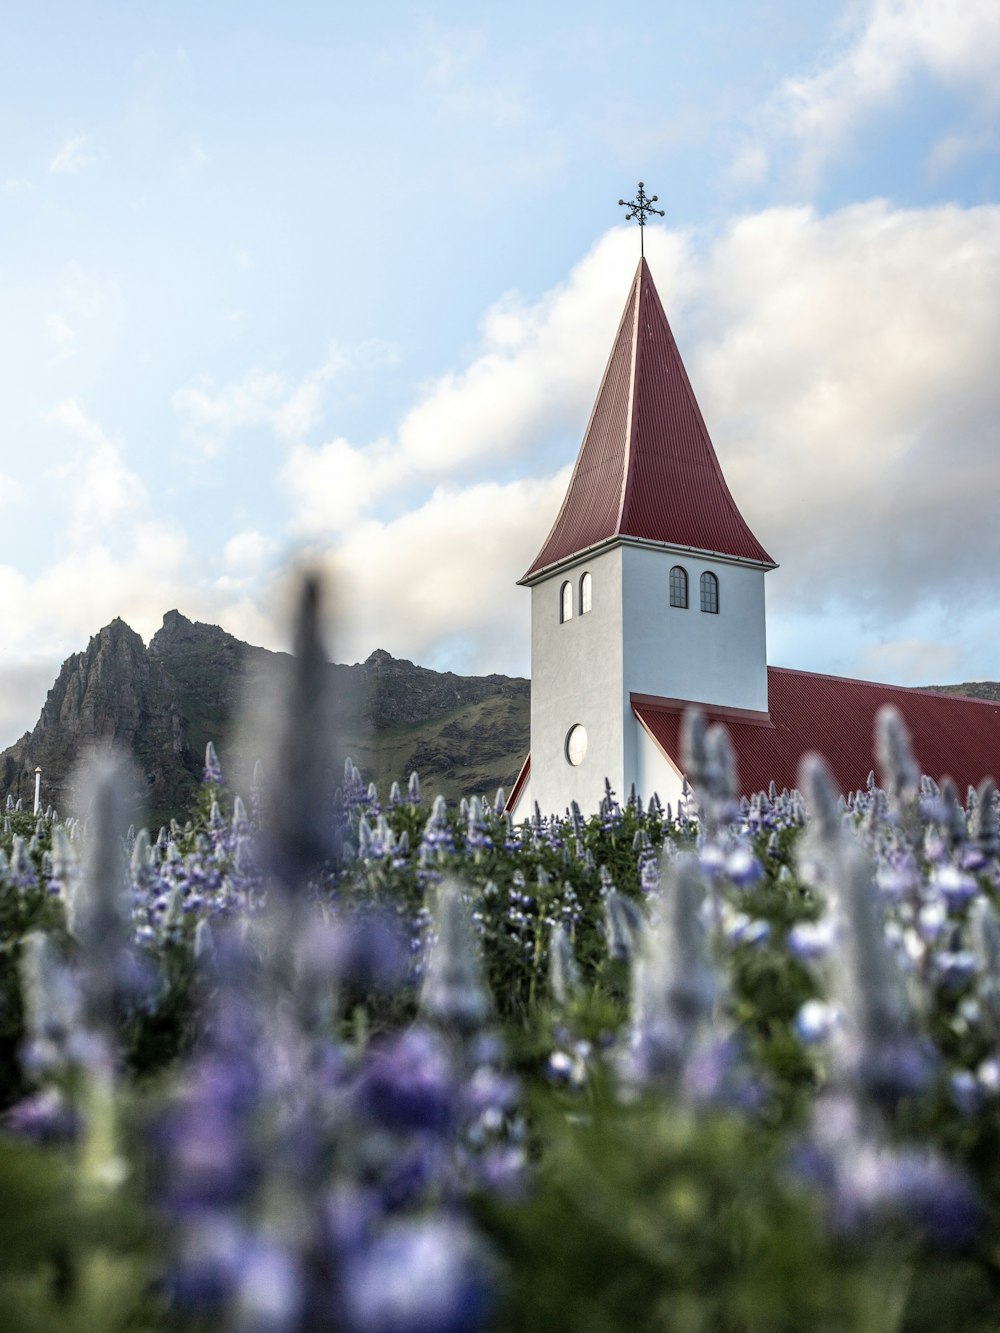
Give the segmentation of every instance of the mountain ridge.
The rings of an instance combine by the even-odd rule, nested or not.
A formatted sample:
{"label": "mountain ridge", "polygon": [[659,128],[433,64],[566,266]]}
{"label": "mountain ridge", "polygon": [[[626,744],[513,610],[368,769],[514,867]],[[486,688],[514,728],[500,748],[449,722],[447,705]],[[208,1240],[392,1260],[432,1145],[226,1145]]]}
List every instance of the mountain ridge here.
{"label": "mountain ridge", "polygon": [[[92,746],[110,741],[131,756],[136,776],[132,801],[155,822],[187,812],[200,786],[205,742],[213,741],[228,773],[244,767],[257,756],[240,752],[248,743],[239,730],[247,698],[261,695],[273,669],[291,660],[288,655],[244,643],[220,627],[192,621],[173,608],[147,645],[119,616],[92,636],[86,649],[67,658],[48,693],[35,727],[0,753],[0,800],[10,794],[28,804],[33,797],[35,767],[41,766],[43,804],[66,808],[71,774],[81,756]],[[469,677],[434,671],[376,648],[362,664],[330,663],[338,760],[351,756],[366,778],[386,787],[417,769],[425,785],[452,800],[512,784],[528,745],[529,681],[497,674]]]}

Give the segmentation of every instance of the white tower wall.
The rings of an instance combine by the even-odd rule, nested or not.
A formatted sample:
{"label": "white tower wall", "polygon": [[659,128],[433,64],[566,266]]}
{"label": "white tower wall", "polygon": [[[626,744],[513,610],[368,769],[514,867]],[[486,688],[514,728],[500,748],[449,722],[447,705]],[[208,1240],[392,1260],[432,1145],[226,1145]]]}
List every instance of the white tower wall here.
{"label": "white tower wall", "polygon": [[[663,801],[676,800],[680,780],[675,766],[661,758],[632,712],[630,694],[636,693],[766,712],[767,690],[764,569],[668,548],[619,543],[597,554],[574,561],[532,587],[531,779],[529,797],[546,814],[563,812],[574,799],[587,814],[598,808],[606,776],[621,800],[627,797],[633,783],[646,801],[656,789]],[[681,565],[688,574],[688,608],[670,607],[669,576],[673,565]],[[584,761],[575,767],[566,756],[567,735],[576,723],[586,728],[588,743]],[[718,579],[719,613],[700,610],[700,577],[708,571]],[[586,570],[592,578],[592,610],[580,615],[580,578]],[[573,617],[561,622],[561,588],[569,580],[573,591]],[[521,801],[517,813],[520,819],[530,812]]]}
{"label": "white tower wall", "polygon": [[[763,569],[690,553],[628,545],[622,549],[625,688],[630,691],[766,712],[767,708],[766,633]],[[669,574],[675,564],[685,569],[688,577],[688,608],[670,607]],[[700,579],[704,572],[715,574],[719,589],[719,613],[715,614],[700,610]]]}
{"label": "white tower wall", "polygon": [[[538,803],[543,814],[562,813],[574,799],[586,813],[598,808],[607,776],[617,792],[624,777],[622,582],[622,550],[617,545],[591,558],[580,559],[532,587],[531,775],[530,800]],[[565,752],[568,733],[576,723],[586,727],[588,742],[585,758],[578,766],[571,765]],[[569,579],[574,593],[574,615],[563,624],[560,620],[561,587]],[[589,571],[592,581],[592,610],[582,615],[579,610],[580,578]]]}

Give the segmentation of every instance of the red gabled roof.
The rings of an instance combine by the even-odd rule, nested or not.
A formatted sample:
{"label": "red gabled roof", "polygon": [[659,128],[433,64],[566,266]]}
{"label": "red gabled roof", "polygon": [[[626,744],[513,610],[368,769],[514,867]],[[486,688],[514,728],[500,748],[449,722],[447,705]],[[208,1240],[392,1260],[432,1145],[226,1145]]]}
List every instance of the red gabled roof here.
{"label": "red gabled roof", "polygon": [[[767,788],[772,779],[779,788],[796,786],[800,756],[813,749],[825,756],[843,793],[864,787],[874,763],[873,740],[875,716],[882,704],[891,703],[898,707],[910,731],[915,756],[921,771],[938,780],[948,773],[962,790],[986,776],[1000,776],[1000,703],[774,667],[768,667],[768,714],[698,705],[709,720],[726,723],[736,752],[741,789],[748,795]],[[633,713],[662,750],[679,766],[679,733],[682,714],[690,703],[632,694]]]}
{"label": "red gabled roof", "polygon": [[551,532],[524,579],[574,554],[616,536],[635,537],[774,565],[773,561],[749,529],[729,491],[644,257],[639,265],[563,504]]}

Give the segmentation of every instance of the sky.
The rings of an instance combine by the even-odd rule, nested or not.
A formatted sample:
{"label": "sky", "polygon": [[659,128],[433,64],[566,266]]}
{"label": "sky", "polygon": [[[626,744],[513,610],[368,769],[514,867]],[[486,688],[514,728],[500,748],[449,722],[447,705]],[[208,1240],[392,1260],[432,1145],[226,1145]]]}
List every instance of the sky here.
{"label": "sky", "polygon": [[32,726],[62,661],[117,615],[148,640],[171,608],[268,647],[285,647],[289,572],[308,562],[330,571],[338,661],[362,661],[377,647],[437,669],[529,675],[529,592],[517,586],[557,513],[637,262],[640,237],[617,204],[643,180],[666,214],[646,229],[646,254],[731,490],[752,530],[781,566],[768,575],[768,657],[773,664],[906,684],[1000,678],[1000,440],[1000,9],[995,0],[708,0],[703,4],[381,4],[38,1],[5,14],[0,79],[0,747]]}

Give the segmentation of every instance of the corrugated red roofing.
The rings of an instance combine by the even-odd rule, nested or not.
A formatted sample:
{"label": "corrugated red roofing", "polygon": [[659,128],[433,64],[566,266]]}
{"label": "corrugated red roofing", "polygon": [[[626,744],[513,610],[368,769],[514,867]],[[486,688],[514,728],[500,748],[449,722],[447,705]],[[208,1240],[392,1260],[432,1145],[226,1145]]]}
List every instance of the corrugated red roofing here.
{"label": "corrugated red roofing", "polygon": [[621,535],[714,552],[773,565],[773,561],[749,529],[729,491],[644,257],[638,268],[563,504],[545,543],[524,578],[600,542]]}
{"label": "corrugated red roofing", "polygon": [[[699,705],[709,720],[726,723],[736,752],[741,789],[748,795],[767,788],[772,779],[779,789],[796,785],[799,760],[810,749],[824,754],[843,793],[863,787],[873,766],[873,739],[875,716],[882,704],[891,703],[898,707],[910,731],[915,756],[922,772],[936,780],[948,773],[963,791],[970,784],[977,785],[984,776],[1000,776],[1000,707],[998,703],[781,668],[768,667],[768,714]],[[688,703],[633,694],[631,700],[634,713],[662,750],[679,766],[679,733],[682,714]]]}

